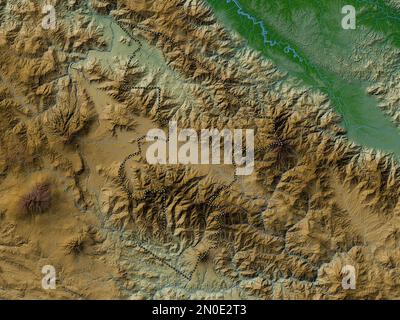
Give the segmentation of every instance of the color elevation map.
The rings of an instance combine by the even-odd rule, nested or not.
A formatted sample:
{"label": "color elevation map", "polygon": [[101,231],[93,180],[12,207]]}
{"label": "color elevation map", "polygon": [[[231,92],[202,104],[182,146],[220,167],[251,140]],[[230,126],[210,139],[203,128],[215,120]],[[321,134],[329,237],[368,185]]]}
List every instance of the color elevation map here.
{"label": "color elevation map", "polygon": [[243,300],[285,300],[400,299],[400,0],[0,0],[0,299]]}

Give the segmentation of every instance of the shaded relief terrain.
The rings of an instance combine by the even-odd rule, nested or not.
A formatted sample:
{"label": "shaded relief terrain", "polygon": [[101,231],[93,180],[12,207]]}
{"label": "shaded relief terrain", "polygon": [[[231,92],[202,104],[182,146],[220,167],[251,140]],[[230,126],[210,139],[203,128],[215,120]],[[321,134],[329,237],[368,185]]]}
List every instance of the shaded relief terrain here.
{"label": "shaded relief terrain", "polygon": [[[35,0],[0,0],[0,298],[19,299],[359,299],[400,298],[400,170],[395,156],[357,144],[348,137],[329,96],[315,88],[309,87],[247,44],[239,34],[223,25],[207,2],[198,0],[85,0],[53,1],[57,19],[55,29],[42,28],[42,2]],[[179,128],[255,129],[255,168],[250,176],[236,176],[234,165],[151,165],[146,161],[144,135],[152,128],[168,129],[169,121],[176,121]],[[387,88],[381,83],[376,88],[397,123],[394,98],[400,95],[394,84]],[[56,290],[44,290],[41,286],[43,265],[53,265],[57,273]],[[342,289],[342,267],[354,265],[357,276],[357,289]]]}

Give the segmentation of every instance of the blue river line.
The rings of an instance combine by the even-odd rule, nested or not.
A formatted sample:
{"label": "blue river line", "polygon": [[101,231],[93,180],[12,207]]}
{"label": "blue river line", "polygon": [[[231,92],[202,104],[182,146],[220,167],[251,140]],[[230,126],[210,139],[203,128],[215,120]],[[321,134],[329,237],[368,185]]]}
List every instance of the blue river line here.
{"label": "blue river line", "polygon": [[[312,86],[321,90],[327,94],[331,100],[337,111],[341,115],[344,126],[348,131],[351,129],[351,139],[357,143],[360,130],[365,130],[363,134],[368,136],[367,142],[362,142],[361,144],[370,148],[381,149],[380,145],[378,146],[372,141],[376,140],[377,132],[382,128],[371,126],[373,125],[361,122],[357,119],[353,119],[352,115],[346,110],[346,104],[344,99],[347,98],[334,90],[335,81],[328,78],[319,68],[303,57],[289,44],[286,41],[284,42],[277,41],[269,37],[270,33],[264,23],[264,21],[250,14],[244,10],[240,0],[226,0],[226,3],[231,5],[238,15],[243,17],[252,22],[254,26],[259,27],[263,38],[264,46],[277,47],[283,50],[286,55],[292,56],[293,59],[297,59],[305,66],[309,68],[314,72],[316,77],[315,81],[321,81],[323,85],[317,85],[316,83]],[[386,151],[395,152],[400,157],[400,148],[397,144],[396,146],[385,147]],[[362,3],[374,3],[374,1],[368,0],[355,0]],[[388,118],[388,124],[393,125],[393,124]],[[399,17],[392,17],[391,15],[390,19],[396,19]],[[380,11],[383,11],[383,8],[379,7]],[[398,134],[398,129],[396,133]]]}
{"label": "blue river line", "polygon": [[[261,34],[263,38],[264,45],[268,45],[271,47],[273,47],[277,45],[282,45],[281,43],[277,41],[272,39],[270,41],[268,38],[268,34],[269,32],[266,28],[263,21],[262,20],[258,20],[254,17],[248,13],[244,11],[243,10],[242,6],[238,0],[226,0],[227,5],[228,4],[233,3],[237,8],[237,13],[242,16],[246,17],[247,19],[252,21],[254,26],[259,26],[261,30]],[[286,45],[283,51],[287,54],[292,53],[293,57],[299,59],[300,62],[303,62],[303,60],[297,52],[290,45]]]}

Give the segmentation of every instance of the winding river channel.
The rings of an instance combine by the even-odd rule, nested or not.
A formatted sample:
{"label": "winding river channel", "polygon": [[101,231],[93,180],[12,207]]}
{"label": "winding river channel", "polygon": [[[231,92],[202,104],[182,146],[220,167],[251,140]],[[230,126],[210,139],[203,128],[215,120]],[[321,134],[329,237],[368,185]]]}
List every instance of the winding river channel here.
{"label": "winding river channel", "polygon": [[[312,88],[320,90],[328,95],[333,105],[342,118],[342,125],[346,129],[348,138],[356,143],[365,147],[392,153],[400,158],[400,131],[378,106],[378,100],[366,92],[367,88],[371,83],[358,80],[347,81],[344,76],[332,73],[312,63],[310,59],[300,53],[286,40],[273,38],[273,32],[267,28],[266,23],[254,14],[245,9],[244,3],[240,0],[208,0],[220,20],[232,28],[236,29],[248,42],[250,46],[262,51],[266,56],[274,61],[277,65],[300,79],[306,79],[305,84]],[[279,63],[283,61],[275,54],[271,54],[269,49],[277,49],[286,60],[291,59],[290,63]],[[258,44],[262,42],[263,48]],[[291,63],[295,61],[295,67]]]}

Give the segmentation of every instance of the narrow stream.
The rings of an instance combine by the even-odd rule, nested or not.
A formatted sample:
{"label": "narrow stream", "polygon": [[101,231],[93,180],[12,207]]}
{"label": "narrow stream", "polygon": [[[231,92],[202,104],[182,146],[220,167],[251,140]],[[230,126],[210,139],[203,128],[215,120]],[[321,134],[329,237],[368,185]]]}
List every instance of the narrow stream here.
{"label": "narrow stream", "polygon": [[[223,1],[213,0],[208,0],[218,17],[235,29],[235,22],[240,21],[244,24],[252,24],[255,28],[243,28],[239,33],[248,40],[250,46],[260,50],[269,58],[292,75],[304,80],[305,84],[321,91],[328,95],[337,112],[342,116],[342,125],[346,129],[349,139],[362,146],[392,153],[400,157],[400,131],[389,118],[379,108],[377,99],[367,94],[366,90],[370,83],[357,80],[350,82],[339,75],[331,73],[310,62],[308,58],[304,57],[286,41],[271,38],[271,33],[263,21],[244,9],[245,7],[240,0],[227,0]],[[266,48],[276,48],[282,51],[284,58],[280,57]],[[263,48],[257,48],[257,44],[262,39]],[[256,39],[255,29],[259,32],[260,39]],[[234,12],[236,17],[232,17]]]}

